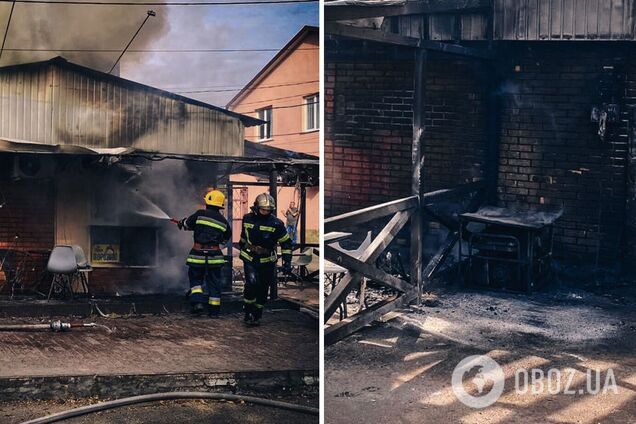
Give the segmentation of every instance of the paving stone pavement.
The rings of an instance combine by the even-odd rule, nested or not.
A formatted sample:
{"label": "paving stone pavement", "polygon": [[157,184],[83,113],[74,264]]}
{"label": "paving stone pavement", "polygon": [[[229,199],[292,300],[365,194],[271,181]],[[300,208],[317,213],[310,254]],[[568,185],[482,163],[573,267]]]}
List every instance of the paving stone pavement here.
{"label": "paving stone pavement", "polygon": [[[290,370],[317,370],[319,366],[318,345],[318,323],[297,310],[266,311],[261,327],[249,328],[242,323],[240,314],[225,315],[216,320],[174,314],[168,315],[105,319],[87,319],[82,322],[95,322],[115,329],[111,334],[102,328],[82,328],[63,333],[39,332],[0,332],[0,378],[34,376],[182,373]],[[0,319],[1,324],[35,323],[40,321],[32,318]]]}

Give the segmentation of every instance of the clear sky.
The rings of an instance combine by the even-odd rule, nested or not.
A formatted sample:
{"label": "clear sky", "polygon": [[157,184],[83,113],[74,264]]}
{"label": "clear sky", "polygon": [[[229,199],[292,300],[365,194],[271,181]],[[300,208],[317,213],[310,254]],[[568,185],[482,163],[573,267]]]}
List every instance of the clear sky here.
{"label": "clear sky", "polygon": [[[13,13],[5,47],[0,62],[0,66],[44,60],[60,55],[73,62],[107,72],[146,16],[147,9],[151,8],[158,14],[148,21],[129,49],[280,49],[305,25],[319,25],[318,2],[313,3],[219,6],[103,6],[17,3]],[[143,53],[127,52],[121,63],[121,76],[149,85],[177,92],[209,90],[202,93],[184,93],[180,94],[223,107],[277,52],[269,52]],[[12,3],[4,2],[0,4],[0,36],[3,36],[10,13]],[[101,49],[113,49],[115,52],[93,52]],[[25,51],[24,49],[48,49],[47,51]],[[87,49],[87,52],[61,50]]]}
{"label": "clear sky", "polygon": [[[260,49],[281,48],[305,25],[318,25],[318,3],[292,5],[232,6],[202,8],[170,7],[164,8],[169,28],[160,38],[150,43],[148,48],[167,49],[177,48]],[[273,52],[237,52],[230,53],[153,53],[146,55],[143,63],[123,61],[122,76],[150,85],[177,91],[224,90],[242,87],[277,53]],[[227,92],[183,93],[185,95],[223,107],[239,90]]]}

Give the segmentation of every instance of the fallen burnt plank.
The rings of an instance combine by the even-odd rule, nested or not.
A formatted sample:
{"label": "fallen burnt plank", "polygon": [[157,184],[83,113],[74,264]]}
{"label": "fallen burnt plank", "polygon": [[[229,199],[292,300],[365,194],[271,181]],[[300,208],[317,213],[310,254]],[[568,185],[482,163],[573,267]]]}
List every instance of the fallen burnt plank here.
{"label": "fallen burnt plank", "polygon": [[394,214],[400,211],[416,208],[418,205],[418,196],[412,196],[358,210],[339,215],[325,219],[324,224],[324,229],[325,233],[342,229]]}
{"label": "fallen burnt plank", "polygon": [[[395,215],[372,242],[371,244],[360,257],[360,261],[370,263],[376,260],[391,242],[395,236],[408,221],[411,214],[410,211],[399,211]],[[324,320],[326,322],[330,318],[346,296],[359,281],[362,276],[358,273],[348,273],[334,289],[325,301]]]}
{"label": "fallen burnt plank", "polygon": [[357,272],[363,276],[402,292],[407,292],[413,288],[409,283],[399,278],[380,270],[372,265],[357,259],[326,244],[325,249],[325,258],[330,261],[348,269],[350,271]]}
{"label": "fallen burnt plank", "polygon": [[459,234],[456,232],[452,232],[454,233],[449,233],[445,241],[436,253],[431,259],[427,265],[423,273],[424,278],[425,282],[429,282],[432,277],[439,268],[446,258],[459,238]]}
{"label": "fallen burnt plank", "polygon": [[401,295],[396,298],[384,300],[357,314],[349,318],[339,322],[325,329],[324,336],[324,341],[325,345],[331,345],[355,332],[393,310],[398,309],[408,304],[417,294],[414,291]]}

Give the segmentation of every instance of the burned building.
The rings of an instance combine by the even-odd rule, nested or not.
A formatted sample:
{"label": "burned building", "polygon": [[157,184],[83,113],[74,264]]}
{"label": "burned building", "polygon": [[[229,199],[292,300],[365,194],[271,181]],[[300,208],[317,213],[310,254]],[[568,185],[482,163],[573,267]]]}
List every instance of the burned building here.
{"label": "burned building", "polygon": [[[58,57],[47,61],[0,68],[0,250],[20,253],[11,272],[23,272],[28,288],[38,287],[50,251],[56,245],[80,245],[93,265],[90,288],[97,293],[147,293],[180,289],[186,277],[183,266],[192,237],[177,231],[167,218],[187,216],[199,207],[206,189],[213,186],[224,188],[232,172],[250,172],[265,167],[265,174],[276,167],[276,161],[246,152],[243,128],[261,123],[257,119],[77,65]],[[40,291],[48,288],[50,279],[39,286]],[[228,210],[231,218],[231,195]]]}
{"label": "burned building", "polygon": [[[490,0],[429,2],[421,1],[368,2],[355,0],[326,2],[325,113],[325,206],[326,230],[348,231],[343,225],[364,222],[354,211],[363,208],[365,218],[375,218],[399,211],[411,213],[411,284],[426,282],[457,240],[457,210],[467,211],[466,188],[454,200],[463,207],[437,208],[435,201],[462,185],[480,184],[484,198],[481,204],[529,210],[557,210],[559,218],[554,225],[554,257],[565,265],[619,268],[634,263],[634,143],[636,70],[634,58],[635,16],[634,1],[518,1]],[[352,285],[348,285],[327,299],[327,320]],[[358,264],[354,271],[372,273]],[[378,204],[389,205],[380,214]],[[382,305],[384,313],[392,308]]]}

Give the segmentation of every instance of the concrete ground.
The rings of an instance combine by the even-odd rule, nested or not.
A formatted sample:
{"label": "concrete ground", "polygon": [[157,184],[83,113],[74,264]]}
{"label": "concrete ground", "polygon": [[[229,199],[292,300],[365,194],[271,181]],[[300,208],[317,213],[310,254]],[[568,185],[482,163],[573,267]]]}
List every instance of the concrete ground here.
{"label": "concrete ground", "polygon": [[[319,423],[318,417],[311,415],[268,407],[236,402],[219,402],[199,400],[191,401],[164,401],[131,406],[78,417],[64,421],[70,424],[138,424],[144,423],[169,424],[177,423],[184,424],[217,423],[236,424],[267,423],[288,424],[303,423]],[[0,411],[0,422],[10,424],[17,423],[43,416],[87,405],[93,403],[90,399],[75,401],[70,400],[52,401],[36,401],[14,402],[3,405]],[[318,400],[316,395],[308,397],[292,397],[274,398],[277,400],[314,407],[318,407]]]}
{"label": "concrete ground", "polygon": [[[427,307],[406,310],[386,315],[383,320],[326,349],[325,358],[325,422],[349,424],[373,422],[413,423],[636,423],[636,314],[633,297],[601,296],[582,291],[568,290],[530,296],[497,292],[475,292],[444,290]],[[474,409],[459,402],[452,389],[451,375],[456,365],[468,355],[488,355],[502,366],[505,377],[504,393],[494,404],[483,409]],[[520,368],[541,370],[547,375],[548,369],[557,368],[563,375],[561,383],[551,379],[553,393],[538,387],[534,395],[530,389],[524,394],[515,391],[515,371]],[[611,368],[617,384],[617,394],[610,390],[593,395],[586,388],[586,369],[599,369],[602,389]],[[466,391],[479,397],[477,381],[462,380]],[[492,384],[488,384],[481,394],[490,392]]]}

